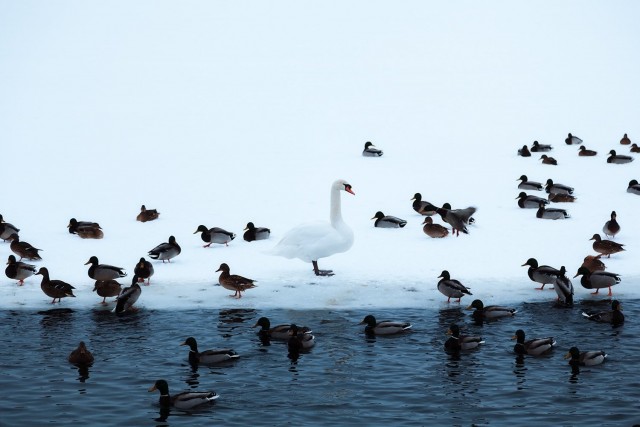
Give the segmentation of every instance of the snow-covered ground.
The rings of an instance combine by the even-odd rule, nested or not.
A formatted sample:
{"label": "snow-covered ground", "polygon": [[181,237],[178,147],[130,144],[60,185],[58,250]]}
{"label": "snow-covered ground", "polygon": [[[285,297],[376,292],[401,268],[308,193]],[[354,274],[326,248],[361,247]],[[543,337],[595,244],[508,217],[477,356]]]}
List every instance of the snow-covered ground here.
{"label": "snow-covered ground", "polygon": [[[290,308],[415,307],[447,304],[435,286],[444,268],[487,303],[554,300],[554,291],[536,291],[522,264],[530,257],[557,268],[564,264],[573,277],[585,255],[593,254],[591,238],[615,210],[623,230],[614,240],[626,244],[627,251],[604,260],[608,270],[623,275],[613,292],[618,299],[638,298],[640,229],[637,225],[640,197],[625,192],[630,179],[640,179],[640,159],[625,165],[606,164],[608,150],[629,154],[618,142],[624,133],[640,144],[636,43],[640,35],[634,20],[640,8],[635,2],[539,2],[534,5],[510,3],[374,2],[362,1],[315,4],[295,2],[135,2],[0,2],[0,139],[2,143],[2,216],[21,229],[21,239],[43,249],[40,265],[76,287],[76,299],[62,299],[62,307],[95,307],[100,302],[84,264],[93,254],[103,263],[125,267],[130,275],[120,282],[128,285],[137,259],[174,234],[183,252],[170,263],[156,262],[151,286],[144,286],[138,305],[145,308],[192,307],[285,307]],[[320,260],[320,268],[334,269],[335,277],[314,277],[310,264],[266,254],[290,228],[304,221],[329,218],[329,187],[336,178],[348,179],[356,195],[342,194],[342,216],[355,232],[355,243],[348,252]],[[535,210],[517,208],[517,178],[523,174],[536,181],[552,180],[575,187],[576,203],[555,205],[569,210],[571,219],[554,221],[535,219]],[[478,207],[469,235],[432,240],[422,232],[422,216],[412,211],[410,198],[418,191],[431,203]],[[36,275],[21,286],[3,276],[0,280],[0,308],[51,307]],[[258,280],[238,301],[216,283],[221,262],[229,264],[232,272]],[[229,229],[239,236],[228,246],[203,247],[196,228],[201,224]],[[101,240],[83,240],[66,232],[71,218],[100,222],[106,236]],[[518,158],[517,149],[534,141],[553,144],[558,166],[543,165],[538,156]],[[408,220],[404,229],[375,229],[370,218],[379,210]],[[249,221],[272,229],[270,241],[243,242],[242,230]],[[568,131],[582,138],[588,148],[598,150],[596,158],[577,157],[578,147],[563,144]],[[135,222],[141,203],[162,213],[156,222]],[[362,158],[361,150],[368,139],[385,151],[381,158]],[[576,300],[607,297],[590,295],[575,278]],[[0,243],[2,260],[11,254],[8,243]]]}

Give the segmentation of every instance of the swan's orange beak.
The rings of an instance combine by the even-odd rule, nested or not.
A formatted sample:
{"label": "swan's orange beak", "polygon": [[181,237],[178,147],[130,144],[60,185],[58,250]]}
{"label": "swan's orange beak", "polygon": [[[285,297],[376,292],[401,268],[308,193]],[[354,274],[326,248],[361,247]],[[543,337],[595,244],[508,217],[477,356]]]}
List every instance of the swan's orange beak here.
{"label": "swan's orange beak", "polygon": [[356,194],[353,191],[351,186],[346,186],[345,188],[345,192],[346,191],[351,194],[354,195]]}

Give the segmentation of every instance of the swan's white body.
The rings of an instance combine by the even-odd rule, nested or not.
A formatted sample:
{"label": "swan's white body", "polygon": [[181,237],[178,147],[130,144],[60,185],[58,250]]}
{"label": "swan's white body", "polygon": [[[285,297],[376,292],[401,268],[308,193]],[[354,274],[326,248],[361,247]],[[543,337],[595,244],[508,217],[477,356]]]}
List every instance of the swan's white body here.
{"label": "swan's white body", "polygon": [[345,191],[354,194],[349,184],[343,180],[336,180],[331,187],[330,210],[330,222],[318,221],[301,224],[288,231],[276,246],[272,249],[271,253],[288,258],[297,258],[303,261],[314,263],[314,269],[318,275],[317,260],[337,253],[341,253],[350,249],[354,240],[354,234],[350,227],[343,221],[341,213],[341,198],[340,191]]}

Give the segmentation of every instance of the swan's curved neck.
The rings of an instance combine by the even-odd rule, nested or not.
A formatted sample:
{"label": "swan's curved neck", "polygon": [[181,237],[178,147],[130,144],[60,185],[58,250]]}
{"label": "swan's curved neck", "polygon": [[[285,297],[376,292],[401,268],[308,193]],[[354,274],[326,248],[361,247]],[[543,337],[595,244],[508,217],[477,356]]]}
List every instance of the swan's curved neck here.
{"label": "swan's curved neck", "polygon": [[341,211],[341,198],[340,191],[342,190],[335,188],[331,188],[330,207],[330,221],[333,227],[337,227],[336,226],[344,223],[342,218]]}

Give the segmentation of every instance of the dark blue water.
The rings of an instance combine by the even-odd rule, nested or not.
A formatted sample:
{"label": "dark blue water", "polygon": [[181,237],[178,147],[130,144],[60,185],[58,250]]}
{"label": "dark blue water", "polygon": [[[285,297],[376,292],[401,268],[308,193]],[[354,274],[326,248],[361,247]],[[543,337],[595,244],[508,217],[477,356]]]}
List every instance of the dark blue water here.
{"label": "dark blue water", "polygon": [[[438,309],[374,310],[376,317],[412,321],[413,332],[402,336],[368,339],[357,324],[368,312],[361,310],[346,311],[232,310],[157,311],[145,310],[121,318],[104,310],[0,311],[1,425],[250,425],[259,426],[304,425],[388,425],[399,426],[438,425],[630,425],[640,422],[639,336],[633,313],[640,312],[639,301],[623,301],[627,322],[620,328],[589,322],[580,315],[581,310],[607,309],[609,300],[598,303],[577,303],[573,309],[556,309],[549,303],[521,304],[516,317],[477,326],[457,303]],[[286,343],[272,341],[268,347],[259,341],[252,326],[260,316],[268,316],[274,324],[289,321],[312,327],[318,344],[294,363],[287,357]],[[173,410],[166,415],[157,404],[159,394],[146,392],[159,377],[168,380],[172,394],[191,389],[216,391],[221,396],[216,403],[192,412]],[[187,336],[197,337],[201,350],[218,347],[232,347],[242,356],[238,361],[225,366],[192,368],[187,362],[187,348],[179,345]],[[518,328],[525,329],[529,337],[553,335],[559,344],[551,355],[519,361],[513,353],[511,337]],[[486,341],[482,348],[451,357],[442,350],[447,328],[453,321],[463,326],[466,333],[482,335]],[[582,369],[574,375],[563,356],[573,344],[584,350],[606,350],[610,356],[604,365]],[[67,362],[67,355],[83,339],[95,357],[95,363],[85,373]]]}

